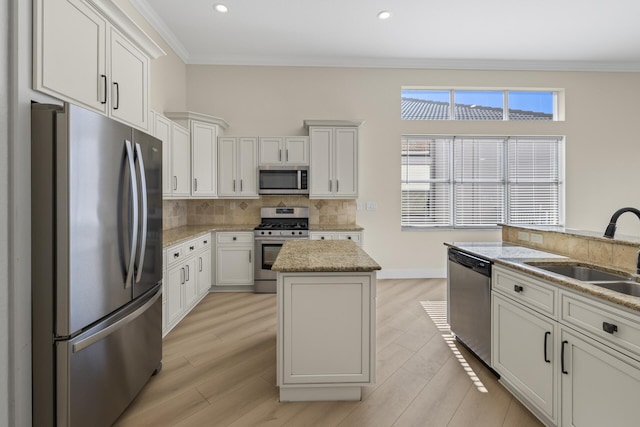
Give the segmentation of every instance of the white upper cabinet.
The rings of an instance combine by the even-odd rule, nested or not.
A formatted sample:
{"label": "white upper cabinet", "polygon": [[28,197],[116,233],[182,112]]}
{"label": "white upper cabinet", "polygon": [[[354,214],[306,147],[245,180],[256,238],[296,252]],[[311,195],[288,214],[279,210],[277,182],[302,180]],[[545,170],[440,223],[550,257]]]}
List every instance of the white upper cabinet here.
{"label": "white upper cabinet", "polygon": [[271,166],[269,165],[282,166],[290,165],[301,166],[309,165],[309,138],[305,136],[298,137],[259,137],[259,161],[260,165]]}
{"label": "white upper cabinet", "polygon": [[149,130],[148,108],[149,88],[149,61],[165,54],[114,2],[103,0],[35,0],[34,5],[34,44],[33,83],[34,89],[61,99],[109,116],[145,131]]}
{"label": "white upper cabinet", "polygon": [[149,98],[148,94],[149,82],[149,58],[139,49],[113,28],[111,28],[110,37],[110,69],[111,83],[110,112],[111,116],[133,126],[145,129],[149,128],[148,120]]}
{"label": "white upper cabinet", "polygon": [[359,122],[340,122],[350,126],[329,126],[331,122],[317,121],[305,121],[310,133],[310,198],[358,198],[358,128]]}
{"label": "white upper cabinet", "polygon": [[218,139],[218,196],[222,197],[237,198],[258,198],[257,183],[258,149],[258,137],[223,137]]}
{"label": "white upper cabinet", "polygon": [[39,0],[34,3],[34,88],[38,90],[83,106],[106,115],[108,84],[106,66],[106,54],[107,20],[82,0],[47,1]]}
{"label": "white upper cabinet", "polygon": [[172,196],[182,196],[186,197],[190,196],[190,171],[191,165],[189,131],[174,123],[171,128],[171,158],[172,180]]}
{"label": "white upper cabinet", "polygon": [[170,135],[171,137],[171,121],[162,115],[156,113],[152,113],[154,122],[153,127],[153,132],[154,136],[162,141],[162,149],[163,155],[162,168],[162,187],[164,196],[170,196],[172,189],[171,160]]}
{"label": "white upper cabinet", "polygon": [[195,198],[216,198],[218,194],[217,183],[217,138],[222,135],[228,126],[227,122],[223,119],[199,113],[188,111],[184,112],[166,112],[166,116],[186,126],[190,131],[190,197]]}

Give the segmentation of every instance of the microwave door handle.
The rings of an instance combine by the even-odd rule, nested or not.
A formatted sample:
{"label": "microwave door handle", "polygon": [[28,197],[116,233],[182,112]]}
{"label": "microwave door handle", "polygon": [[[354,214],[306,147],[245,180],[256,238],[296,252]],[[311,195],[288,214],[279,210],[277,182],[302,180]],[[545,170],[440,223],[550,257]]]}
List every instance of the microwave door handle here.
{"label": "microwave door handle", "polygon": [[135,283],[140,282],[142,276],[144,261],[147,238],[148,212],[148,207],[147,184],[145,172],[145,165],[140,144],[136,144],[136,154],[139,161],[140,169],[141,192],[142,222],[141,230],[142,234],[140,247],[139,263]]}
{"label": "microwave door handle", "polygon": [[299,170],[297,172],[297,186],[298,190],[301,190],[302,188],[302,172],[303,171]]}

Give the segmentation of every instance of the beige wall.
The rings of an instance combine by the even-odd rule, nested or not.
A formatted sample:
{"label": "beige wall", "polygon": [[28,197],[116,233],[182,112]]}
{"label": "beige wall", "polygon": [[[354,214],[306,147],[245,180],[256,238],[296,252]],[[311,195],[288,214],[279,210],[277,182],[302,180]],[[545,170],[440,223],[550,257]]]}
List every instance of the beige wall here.
{"label": "beige wall", "polygon": [[[377,202],[378,211],[358,211],[357,222],[366,228],[365,248],[383,267],[387,275],[444,275],[446,266],[443,241],[500,240],[500,231],[442,231],[404,232],[400,230],[400,137],[403,133],[482,134],[558,134],[567,136],[566,189],[566,224],[577,229],[604,229],[612,212],[623,205],[640,206],[640,157],[636,123],[640,114],[640,73],[550,72],[520,72],[282,67],[211,66],[189,65],[187,69],[187,109],[225,118],[231,125],[226,134],[249,135],[304,135],[303,119],[364,119],[360,141],[360,200]],[[439,122],[401,121],[400,116],[400,90],[403,85],[458,87],[518,87],[564,89],[566,93],[566,122]],[[624,216],[620,222],[620,232],[626,234],[640,233],[640,221]]]}

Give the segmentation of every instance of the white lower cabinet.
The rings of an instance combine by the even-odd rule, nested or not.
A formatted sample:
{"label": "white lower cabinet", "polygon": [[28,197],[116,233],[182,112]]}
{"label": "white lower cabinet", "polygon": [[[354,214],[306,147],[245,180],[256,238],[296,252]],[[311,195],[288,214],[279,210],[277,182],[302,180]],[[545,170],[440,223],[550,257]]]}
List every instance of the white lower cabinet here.
{"label": "white lower cabinet", "polygon": [[311,240],[351,240],[355,242],[358,246],[363,246],[363,231],[312,231],[308,234]]}
{"label": "white lower cabinet", "polygon": [[165,280],[163,284],[165,300],[165,309],[163,315],[163,336],[167,334],[207,293],[211,285],[211,235],[209,233],[165,249]]}
{"label": "white lower cabinet", "polygon": [[564,354],[562,382],[562,426],[606,426],[627,427],[638,426],[638,401],[640,394],[640,365],[637,360],[631,359],[616,351],[593,340],[563,328],[561,335],[561,343],[564,347]]}
{"label": "white lower cabinet", "polygon": [[509,384],[511,389],[515,389],[549,421],[557,424],[557,382],[558,372],[556,368],[555,345],[557,323],[517,303],[513,302],[494,293],[493,298],[493,337],[492,360],[493,368],[502,375],[501,381]]}
{"label": "white lower cabinet", "polygon": [[278,273],[278,380],[281,401],[316,400],[360,400],[361,386],[375,383],[375,334],[376,278],[375,273],[346,272],[342,273]]}
{"label": "white lower cabinet", "polygon": [[249,287],[254,285],[254,253],[253,232],[218,232],[216,235],[216,276],[215,285],[219,287],[230,286],[244,286]]}
{"label": "white lower cabinet", "polygon": [[[494,265],[493,279],[502,276],[500,286],[493,286],[492,299],[492,366],[501,376],[501,381],[515,396],[547,425],[584,427],[615,426],[637,426],[638,422],[636,403],[640,392],[640,354],[634,350],[640,341],[638,314],[607,302],[562,288],[550,293],[540,291],[556,285],[528,275]],[[511,293],[505,277],[510,281],[516,291]]]}

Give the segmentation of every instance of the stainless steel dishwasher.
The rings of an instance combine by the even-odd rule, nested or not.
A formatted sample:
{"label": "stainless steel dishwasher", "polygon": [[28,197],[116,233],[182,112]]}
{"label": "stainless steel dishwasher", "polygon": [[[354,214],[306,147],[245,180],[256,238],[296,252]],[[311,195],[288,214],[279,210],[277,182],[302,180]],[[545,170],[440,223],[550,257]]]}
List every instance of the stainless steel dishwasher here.
{"label": "stainless steel dishwasher", "polygon": [[457,337],[455,338],[478,357],[487,367],[491,367],[491,261],[454,249],[449,248],[448,253],[448,318],[452,333]]}

